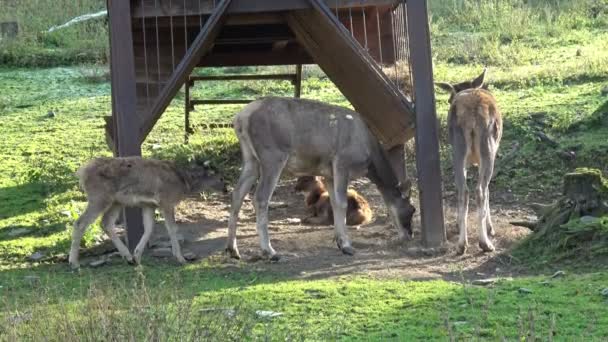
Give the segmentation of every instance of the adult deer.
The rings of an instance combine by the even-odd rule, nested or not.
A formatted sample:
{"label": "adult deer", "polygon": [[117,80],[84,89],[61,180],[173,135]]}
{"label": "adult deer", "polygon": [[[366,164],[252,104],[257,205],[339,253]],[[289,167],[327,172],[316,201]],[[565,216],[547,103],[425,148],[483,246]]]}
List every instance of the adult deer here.
{"label": "adult deer", "polygon": [[378,188],[388,209],[389,215],[401,238],[412,237],[411,222],[415,209],[409,202],[409,185],[400,184],[383,148],[357,113],[348,109],[310,100],[270,97],[252,102],[236,115],[233,124],[240,143],[243,160],[242,172],[232,195],[227,251],[233,258],[240,258],[236,240],[237,219],[243,200],[255,181],[259,181],[254,197],[256,213],[256,225],[263,255],[275,260],[279,258],[270,242],[268,232],[268,204],[284,167],[295,176],[324,176],[333,210],[336,243],[344,254],[353,255],[354,250],[346,230],[347,190],[349,179],[366,175]]}
{"label": "adult deer", "polygon": [[484,84],[486,73],[485,68],[481,75],[473,80],[452,85],[447,83],[436,83],[440,88],[450,93],[448,119],[448,127],[449,141],[453,148],[453,165],[458,196],[458,222],[459,230],[458,253],[463,255],[468,247],[467,228],[468,198],[468,188],[466,182],[467,169],[474,164],[478,166],[479,177],[476,191],[477,197],[479,228],[479,245],[482,250],[488,252],[493,251],[494,247],[488,236],[494,236],[495,232],[491,219],[489,203],[489,184],[493,173],[495,159],[502,135],[502,118],[496,100]]}

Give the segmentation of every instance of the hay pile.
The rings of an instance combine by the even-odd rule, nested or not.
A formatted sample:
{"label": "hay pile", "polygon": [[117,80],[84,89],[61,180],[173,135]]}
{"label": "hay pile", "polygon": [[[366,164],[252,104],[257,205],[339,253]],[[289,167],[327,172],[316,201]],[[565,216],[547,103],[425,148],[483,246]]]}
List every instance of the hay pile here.
{"label": "hay pile", "polygon": [[608,257],[608,183],[602,176],[600,170],[590,169],[579,169],[564,176],[564,186],[562,196],[550,205],[533,205],[539,218],[536,222],[511,222],[515,225],[525,226],[535,231],[522,244],[515,249],[513,255],[537,263],[551,263],[565,260],[581,262],[592,262]]}
{"label": "hay pile", "polygon": [[413,84],[409,64],[405,61],[397,61],[394,65],[382,67],[382,70],[386,75],[409,99],[413,99]]}

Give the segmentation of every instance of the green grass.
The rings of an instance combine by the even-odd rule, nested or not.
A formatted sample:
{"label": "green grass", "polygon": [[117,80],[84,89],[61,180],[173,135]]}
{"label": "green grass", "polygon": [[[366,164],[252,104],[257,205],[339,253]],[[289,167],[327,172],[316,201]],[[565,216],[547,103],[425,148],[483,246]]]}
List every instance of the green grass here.
{"label": "green grass", "polygon": [[106,61],[109,53],[108,41],[108,31],[105,19],[97,19],[85,22],[47,34],[47,30],[54,26],[63,24],[73,18],[84,14],[97,12],[106,8],[104,0],[51,0],[19,1],[1,0],[0,5],[0,22],[9,21],[16,21],[19,25],[19,36],[15,39],[6,39],[0,40],[0,64],[31,67],[46,67],[91,62]]}
{"label": "green grass", "polygon": [[[519,277],[487,289],[446,281],[415,282],[402,279],[378,279],[360,276],[306,280],[245,265],[229,269],[215,259],[181,268],[148,260],[140,270],[119,262],[100,269],[85,269],[79,274],[68,272],[66,265],[54,263],[50,257],[68,252],[71,225],[86,205],[72,172],[93,156],[111,155],[105,145],[102,117],[110,112],[110,88],[103,65],[84,65],[56,68],[16,68],[15,65],[60,65],[82,60],[103,60],[107,42],[106,32],[95,26],[68,30],[53,39],[35,32],[81,13],[72,9],[57,13],[46,7],[47,17],[33,19],[21,40],[0,46],[0,158],[0,340],[22,339],[41,340],[45,334],[57,340],[100,340],[100,336],[143,339],[162,335],[168,339],[203,334],[211,340],[224,337],[278,340],[389,340],[450,339],[519,339],[532,333],[546,341],[553,330],[555,340],[602,340],[608,338],[608,304],[599,292],[608,286],[608,277],[601,265],[541,284],[545,277]],[[497,164],[501,171],[492,184],[492,192],[511,191],[524,207],[526,198],[549,203],[560,190],[562,174],[578,167],[594,167],[608,173],[608,131],[601,89],[608,85],[608,28],[605,1],[518,1],[432,0],[431,7],[436,81],[459,81],[476,76],[484,65],[489,66],[490,83],[505,117],[505,132]],[[240,158],[237,140],[230,128],[193,134],[189,145],[183,145],[183,97],[180,93],[143,145],[144,156],[185,161],[196,158],[209,159],[234,181],[238,173]],[[292,95],[289,82],[214,83],[193,89],[195,98],[248,98],[263,95]],[[350,106],[334,85],[316,69],[307,67],[302,96]],[[229,122],[239,106],[202,106],[193,113],[192,123]],[[446,94],[437,93],[438,112],[442,123],[442,162],[445,188],[452,189],[450,150],[445,141]],[[228,321],[223,313],[201,315],[200,308],[225,307],[236,310],[237,318]],[[539,129],[556,139],[558,148],[538,141],[533,132]],[[281,311],[285,315],[269,320],[257,317],[255,310]],[[85,237],[84,245],[91,246],[101,232],[97,225]],[[34,252],[41,251],[50,259],[36,264],[27,259]],[[520,147],[515,157],[505,164],[502,159],[516,142]],[[565,162],[558,156],[561,151],[574,151],[577,159]],[[33,315],[20,324],[11,324],[17,312]],[[27,5],[12,15],[26,18],[33,13]],[[99,1],[78,2],[88,11],[96,9]],[[228,70],[212,69],[207,74],[256,69],[235,68]],[[189,317],[183,331],[178,330],[181,318]],[[94,45],[79,45],[78,34]],[[11,235],[20,228],[28,229],[20,236]],[[86,49],[97,57],[78,55]],[[520,288],[532,289],[532,294],[521,293]],[[562,266],[576,271],[577,264]],[[0,20],[10,19],[4,11]]]}
{"label": "green grass", "polygon": [[[151,326],[174,339],[195,333],[205,325],[178,324],[185,316],[188,322],[199,322],[204,319],[210,330],[227,331],[221,323],[227,319],[226,312],[233,311],[236,317],[230,318],[231,329],[242,330],[239,337],[250,339],[328,340],[445,340],[450,336],[459,339],[481,338],[495,340],[503,337],[512,340],[532,335],[546,341],[552,333],[555,340],[608,339],[608,318],[605,299],[600,293],[608,279],[607,274],[568,275],[556,279],[540,276],[501,281],[487,289],[465,283],[441,281],[412,281],[405,279],[378,279],[360,276],[310,280],[297,280],[264,270],[252,272],[248,267],[223,269],[216,266],[193,265],[180,269],[171,265],[146,264],[138,269],[122,265],[115,265],[109,268],[82,270],[79,275],[68,272],[64,266],[45,268],[46,272],[40,274],[29,269],[2,272],[2,289],[5,319],[19,314],[31,319],[13,327],[4,326],[5,332],[33,337],[54,332],[59,337],[64,324],[74,331],[104,333],[108,338],[128,333],[140,339],[151,334]],[[269,320],[256,316],[256,310],[279,312],[284,315]],[[34,281],[26,276],[37,273],[41,278]],[[211,312],[212,317],[200,317],[200,312]],[[107,321],[105,332],[98,324]]]}

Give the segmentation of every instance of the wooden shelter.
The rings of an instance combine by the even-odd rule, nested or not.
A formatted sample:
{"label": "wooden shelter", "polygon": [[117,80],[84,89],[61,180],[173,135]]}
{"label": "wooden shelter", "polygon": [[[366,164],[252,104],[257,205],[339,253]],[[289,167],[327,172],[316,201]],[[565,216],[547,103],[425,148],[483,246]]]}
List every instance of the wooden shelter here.
{"label": "wooden shelter", "polygon": [[[437,124],[432,75],[426,0],[107,0],[110,28],[113,117],[111,121],[115,151],[120,156],[141,155],[141,145],[167,107],[196,67],[318,64],[358,111],[395,160],[394,166],[405,178],[404,143],[415,136],[417,143],[417,162],[423,231],[423,239],[428,246],[437,246],[445,242]],[[129,208],[126,212],[130,247],[136,242],[141,232],[141,219],[137,210]],[[411,94],[402,87],[405,82],[415,91]],[[391,79],[385,71],[395,69]]]}

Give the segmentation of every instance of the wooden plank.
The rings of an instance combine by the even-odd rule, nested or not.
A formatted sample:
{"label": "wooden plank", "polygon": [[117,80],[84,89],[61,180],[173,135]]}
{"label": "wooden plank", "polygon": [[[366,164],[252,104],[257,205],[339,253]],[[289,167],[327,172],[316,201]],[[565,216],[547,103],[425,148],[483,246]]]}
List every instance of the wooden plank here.
{"label": "wooden plank", "polygon": [[[135,71],[132,36],[131,29],[130,2],[121,0],[107,0],[107,6],[109,13],[109,20],[111,55],[111,84],[113,120],[116,126],[114,142],[116,143],[119,156],[141,156],[141,147],[138,132],[140,123],[136,114],[136,90]],[[127,208],[124,213],[127,227],[127,237],[129,248],[133,251],[143,233],[143,226],[141,209]]]}
{"label": "wooden plank", "polygon": [[247,104],[254,101],[254,99],[226,99],[204,100],[194,100],[190,99],[191,108],[193,108],[197,105],[212,105],[233,104]]}
{"label": "wooden plank", "polygon": [[232,75],[210,76],[191,76],[188,78],[192,81],[219,81],[238,80],[242,81],[249,80],[277,80],[296,81],[296,74],[261,74],[259,75]]}
{"label": "wooden plank", "polygon": [[408,1],[407,21],[409,32],[410,46],[416,47],[411,50],[412,75],[414,83],[414,89],[416,109],[416,135],[417,165],[419,186],[423,243],[429,247],[438,247],[445,243],[446,239],[442,198],[442,191],[438,131],[438,122],[436,113],[430,41],[430,33],[427,12],[427,0]]}
{"label": "wooden plank", "polygon": [[221,0],[213,13],[184,57],[179,64],[153,106],[148,116],[141,127],[140,136],[140,141],[143,142],[167,107],[198,63],[203,55],[208,52],[218,34],[225,19],[226,11],[232,0]]}
{"label": "wooden plank", "polygon": [[316,10],[310,10],[291,12],[286,15],[289,24],[299,41],[306,49],[362,116],[370,128],[384,144],[387,149],[404,143],[414,136],[414,114],[408,101],[380,69],[372,59],[337,20],[321,0],[310,0]]}
{"label": "wooden plank", "polygon": [[[213,9],[214,0],[188,0],[184,1],[156,0],[144,0],[144,7],[141,6],[141,0],[133,1],[133,18],[147,17],[180,16],[190,16],[207,15],[212,13]],[[306,0],[234,0],[228,11],[229,14],[257,13],[270,12],[278,12],[294,10],[311,9],[310,3]],[[380,6],[396,6],[400,0],[323,0],[324,4],[331,8],[354,8]]]}

